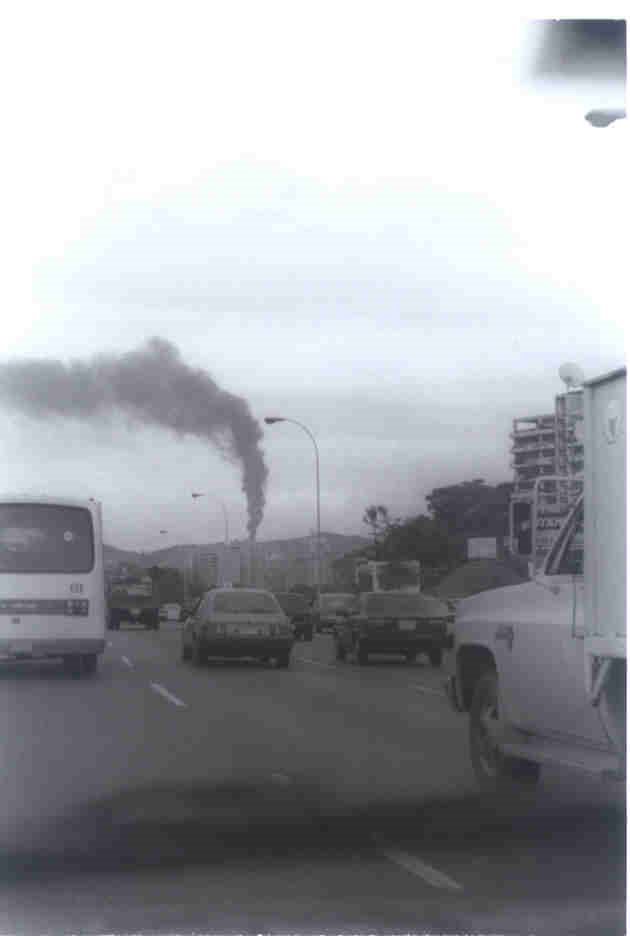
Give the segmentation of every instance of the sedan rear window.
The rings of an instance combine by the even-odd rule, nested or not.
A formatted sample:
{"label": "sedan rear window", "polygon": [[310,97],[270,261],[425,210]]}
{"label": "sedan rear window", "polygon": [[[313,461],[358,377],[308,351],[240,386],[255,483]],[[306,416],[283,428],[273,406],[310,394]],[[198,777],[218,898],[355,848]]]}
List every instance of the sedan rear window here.
{"label": "sedan rear window", "polygon": [[281,610],[273,596],[262,592],[258,593],[233,591],[235,592],[222,592],[214,596],[213,607],[214,612],[229,613],[243,613],[254,614],[277,613]]}

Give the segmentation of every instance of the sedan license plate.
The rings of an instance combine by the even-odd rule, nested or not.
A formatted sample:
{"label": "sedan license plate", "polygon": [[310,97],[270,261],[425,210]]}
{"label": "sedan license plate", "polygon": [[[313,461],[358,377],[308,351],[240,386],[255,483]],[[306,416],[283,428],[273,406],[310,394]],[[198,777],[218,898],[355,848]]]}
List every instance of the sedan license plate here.
{"label": "sedan license plate", "polygon": [[403,620],[405,619],[399,621],[399,629],[403,631],[415,631],[416,627],[416,623],[415,620]]}
{"label": "sedan license plate", "polygon": [[265,628],[258,625],[241,624],[243,625],[233,625],[229,628],[228,632],[230,636],[240,637],[244,636],[248,637],[253,636],[265,636]]}

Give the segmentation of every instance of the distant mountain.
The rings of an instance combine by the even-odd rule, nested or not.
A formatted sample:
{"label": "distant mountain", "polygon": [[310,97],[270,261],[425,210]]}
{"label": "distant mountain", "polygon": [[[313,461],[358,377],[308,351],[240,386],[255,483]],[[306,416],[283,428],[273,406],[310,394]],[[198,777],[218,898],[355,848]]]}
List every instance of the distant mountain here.
{"label": "distant mountain", "polygon": [[[124,550],[105,544],[104,549],[105,562],[132,564],[147,569],[155,565],[163,565],[183,571],[191,557],[200,549],[215,550],[220,553],[224,548],[224,543],[178,545],[148,552]],[[304,537],[282,540],[256,541],[256,553],[268,559],[272,557],[295,558],[312,555],[312,537]],[[336,558],[369,545],[371,541],[365,537],[322,532],[322,554],[332,558]],[[238,541],[242,548],[247,549],[249,545],[247,541]]]}

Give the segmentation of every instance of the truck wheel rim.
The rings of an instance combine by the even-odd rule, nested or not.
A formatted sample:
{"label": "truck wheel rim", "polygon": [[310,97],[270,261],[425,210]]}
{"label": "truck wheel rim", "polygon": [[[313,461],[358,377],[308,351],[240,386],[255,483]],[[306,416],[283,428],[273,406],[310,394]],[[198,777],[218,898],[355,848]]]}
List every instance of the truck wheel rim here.
{"label": "truck wheel rim", "polygon": [[493,699],[487,699],[481,708],[479,719],[479,729],[478,733],[480,761],[486,773],[493,776],[497,773],[499,753],[498,746],[494,738],[496,723],[498,715],[496,703]]}

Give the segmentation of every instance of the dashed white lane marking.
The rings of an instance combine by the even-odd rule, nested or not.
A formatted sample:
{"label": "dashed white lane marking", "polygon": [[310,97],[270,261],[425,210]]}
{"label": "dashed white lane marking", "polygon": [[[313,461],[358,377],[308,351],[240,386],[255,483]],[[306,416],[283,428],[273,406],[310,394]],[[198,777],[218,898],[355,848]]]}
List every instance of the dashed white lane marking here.
{"label": "dashed white lane marking", "polygon": [[187,707],[186,703],[171,693],[164,687],[157,683],[151,682],[150,687],[157,693],[178,707]]}
{"label": "dashed white lane marking", "polygon": [[415,684],[410,687],[415,691],[423,693],[428,694],[444,697],[444,692],[418,684]]}
{"label": "dashed white lane marking", "polygon": [[121,658],[124,664],[128,667],[132,669],[133,668],[133,664],[131,660],[127,657],[126,656],[122,656]]}
{"label": "dashed white lane marking", "polygon": [[462,886],[444,873],[421,861],[415,856],[402,850],[385,846],[381,843],[375,840],[384,856],[394,863],[422,879],[433,887],[451,890],[463,890]]}

